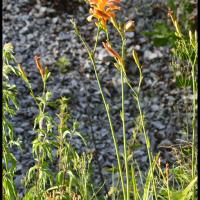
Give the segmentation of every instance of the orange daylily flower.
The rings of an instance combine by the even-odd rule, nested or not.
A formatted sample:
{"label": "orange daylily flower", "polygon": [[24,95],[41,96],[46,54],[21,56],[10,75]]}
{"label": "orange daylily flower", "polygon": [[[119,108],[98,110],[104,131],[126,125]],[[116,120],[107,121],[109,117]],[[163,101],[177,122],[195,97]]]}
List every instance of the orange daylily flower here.
{"label": "orange daylily flower", "polygon": [[42,77],[43,78],[44,78],[45,72],[45,71],[42,66],[41,64],[40,57],[36,56],[34,57],[36,64],[36,65]]}
{"label": "orange daylily flower", "polygon": [[120,10],[120,7],[115,4],[121,2],[121,0],[88,0],[91,6],[90,13],[92,15],[87,18],[91,20],[92,16],[93,17],[97,18],[101,24],[103,29],[104,29],[108,28],[106,26],[108,20],[115,17],[115,15],[114,11],[116,10]]}
{"label": "orange daylily flower", "polygon": [[117,59],[117,61],[121,64],[123,64],[123,60],[121,56],[114,50],[112,48],[108,42],[104,43],[105,42],[102,43],[104,47],[108,52],[108,53],[116,59]]}

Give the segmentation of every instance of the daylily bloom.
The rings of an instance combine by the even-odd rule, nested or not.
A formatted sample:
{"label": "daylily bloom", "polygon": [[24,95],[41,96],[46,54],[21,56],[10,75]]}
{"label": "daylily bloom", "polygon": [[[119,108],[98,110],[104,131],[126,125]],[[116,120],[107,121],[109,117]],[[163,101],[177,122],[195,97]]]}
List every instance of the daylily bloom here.
{"label": "daylily bloom", "polygon": [[42,66],[41,64],[40,57],[36,56],[34,57],[36,64],[36,65],[42,77],[43,78],[44,78],[45,72],[45,71]]}
{"label": "daylily bloom", "polygon": [[120,7],[115,4],[121,2],[121,0],[88,0],[90,4],[91,8],[90,9],[90,14],[91,14],[88,18],[91,22],[92,17],[93,17],[97,18],[101,25],[104,30],[107,28],[106,25],[108,20],[115,17],[115,15],[114,11],[116,10],[120,10]]}
{"label": "daylily bloom", "polygon": [[104,47],[110,55],[114,57],[119,63],[120,64],[124,65],[123,64],[123,60],[121,56],[114,50],[112,48],[108,42],[104,43],[103,41],[103,45]]}

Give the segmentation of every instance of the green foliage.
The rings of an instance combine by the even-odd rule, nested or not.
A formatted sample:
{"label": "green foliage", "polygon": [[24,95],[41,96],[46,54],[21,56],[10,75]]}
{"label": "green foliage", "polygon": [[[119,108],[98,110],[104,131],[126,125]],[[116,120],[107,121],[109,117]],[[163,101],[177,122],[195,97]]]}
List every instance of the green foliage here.
{"label": "green foliage", "polygon": [[[183,30],[192,30],[194,31],[196,27],[195,20],[191,20],[192,17],[196,17],[197,13],[193,13],[197,8],[197,3],[194,2],[189,0],[179,0],[178,2],[173,0],[168,0],[167,5],[173,12],[175,16],[177,15],[178,19],[180,19],[179,25],[185,29]],[[171,47],[176,47],[178,39],[174,32],[171,30],[171,26],[165,21],[164,22],[160,21],[158,21],[154,23],[152,31],[142,31],[141,34],[150,38],[155,46],[157,47],[169,45]],[[178,9],[178,14],[176,14]]]}
{"label": "green foliage", "polygon": [[15,139],[14,133],[14,129],[12,124],[9,120],[9,118],[15,115],[15,111],[19,108],[17,98],[16,99],[17,90],[15,85],[11,85],[9,82],[10,75],[14,73],[15,74],[17,75],[17,69],[13,66],[11,65],[15,64],[15,59],[13,55],[13,47],[11,43],[4,44],[3,51],[3,105],[2,119],[3,131],[3,138],[2,136],[3,144],[3,157],[2,161],[3,167],[3,198],[7,200],[13,200],[18,198],[18,196],[14,180],[15,176],[16,168],[17,161],[12,152],[12,146],[16,146],[20,147],[20,141]]}
{"label": "green foliage", "polygon": [[[91,179],[91,169],[92,155],[83,153],[79,155],[74,147],[70,143],[71,138],[78,135],[85,145],[87,143],[82,136],[77,130],[78,126],[78,122],[75,119],[71,128],[70,124],[71,116],[69,113],[67,104],[69,99],[62,98],[53,102],[51,100],[52,93],[46,88],[46,82],[51,74],[45,68],[45,74],[42,78],[43,82],[43,91],[41,95],[37,96],[33,93],[32,87],[26,74],[22,67],[19,64],[19,70],[11,65],[10,63],[15,63],[15,59],[13,55],[13,48],[11,44],[5,44],[3,51],[3,117],[3,191],[4,199],[9,200],[14,200],[19,198],[14,181],[17,161],[11,151],[12,146],[17,144],[20,148],[19,141],[14,140],[13,125],[9,122],[8,117],[15,115],[15,109],[18,109],[18,102],[16,96],[17,90],[15,85],[9,85],[9,74],[14,73],[21,76],[30,91],[30,93],[38,107],[39,112],[34,121],[34,126],[33,128],[37,136],[33,141],[32,151],[35,162],[35,165],[28,170],[24,183],[27,190],[23,198],[25,200],[36,200],[47,199],[54,195],[58,199],[71,199],[77,196],[82,199],[86,200],[93,196],[95,197],[94,186],[90,183]],[[54,105],[59,105],[58,113],[57,116],[51,116],[46,109],[53,104]],[[57,151],[57,155],[53,154],[53,151]],[[56,123],[59,119],[60,123]]]}
{"label": "green foliage", "polygon": [[174,46],[177,38],[174,33],[174,32],[171,31],[169,26],[165,23],[161,22],[157,22],[154,24],[153,31],[144,31],[141,33],[142,35],[150,37],[153,43],[156,47],[170,45],[170,46]]}
{"label": "green foliage", "polygon": [[168,0],[167,4],[170,9],[175,13],[177,13],[176,15],[180,22],[182,27],[186,30],[191,30],[192,28],[193,32],[196,28],[197,16],[197,1],[195,0],[180,0],[176,1],[172,0]]}
{"label": "green foliage", "polygon": [[[30,90],[30,92],[38,108],[39,112],[34,121],[34,130],[37,136],[33,141],[32,151],[35,162],[35,165],[28,170],[25,181],[25,185],[27,189],[24,199],[47,199],[52,197],[56,199],[66,199],[73,198],[72,195],[78,195],[81,199],[86,200],[94,194],[90,184],[91,178],[91,166],[92,156],[84,153],[80,155],[78,154],[76,149],[71,145],[70,140],[75,136],[79,136],[85,145],[86,143],[81,134],[77,131],[78,125],[77,121],[75,119],[71,128],[68,121],[72,119],[68,109],[68,99],[62,97],[53,102],[51,99],[52,94],[45,85],[50,75],[47,69],[45,69],[45,74],[43,79],[43,91],[41,95],[37,96],[33,93],[31,85],[27,77],[21,75]],[[46,110],[53,105],[57,105],[58,110],[58,114],[55,116],[50,115]],[[55,156],[52,151],[57,151]]]}
{"label": "green foliage", "polygon": [[196,66],[197,62],[197,58],[198,54],[197,49],[197,39],[195,39],[195,33],[190,37],[192,37],[191,40],[188,36],[184,36],[176,41],[174,48],[172,50],[173,56],[173,60],[171,64],[171,67],[174,73],[176,81],[178,87],[182,88],[186,88],[188,87],[193,88],[192,71],[192,66]]}
{"label": "green foliage", "polygon": [[69,65],[70,65],[69,59],[64,55],[65,56],[60,57],[56,63],[55,64],[61,71],[62,73],[66,73],[68,70]]}

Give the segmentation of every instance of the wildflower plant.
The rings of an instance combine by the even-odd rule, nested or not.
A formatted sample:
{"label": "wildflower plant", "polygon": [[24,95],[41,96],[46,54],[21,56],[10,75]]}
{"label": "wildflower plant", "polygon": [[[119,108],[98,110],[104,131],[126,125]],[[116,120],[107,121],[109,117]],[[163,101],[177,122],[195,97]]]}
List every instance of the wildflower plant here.
{"label": "wildflower plant", "polygon": [[[135,61],[139,71],[139,81],[137,89],[134,89],[131,85],[126,73],[126,50],[125,52],[126,44],[126,39],[125,35],[126,31],[133,31],[135,27],[134,22],[130,21],[123,24],[117,21],[114,11],[118,11],[121,9],[119,5],[120,0],[89,0],[90,8],[90,15],[88,19],[91,22],[93,17],[99,20],[95,22],[97,29],[96,41],[92,50],[81,35],[76,24],[74,20],[71,21],[74,27],[76,33],[84,45],[86,49],[92,64],[98,84],[107,115],[115,148],[116,153],[118,170],[120,178],[122,192],[124,200],[129,200],[131,197],[131,184],[130,180],[135,177],[130,177],[130,173],[131,169],[130,164],[128,160],[127,149],[126,126],[126,122],[124,108],[125,110],[124,102],[125,98],[124,89],[125,82],[130,88],[132,92],[133,96],[137,103],[140,116],[140,121],[145,138],[146,144],[150,165],[150,171],[149,176],[153,177],[153,158],[150,151],[150,142],[147,134],[146,133],[144,121],[144,116],[142,112],[139,99],[140,89],[141,83],[143,78],[142,73],[142,66],[139,61],[137,54],[134,50],[133,53],[133,58]],[[114,130],[112,119],[110,113],[110,106],[107,101],[104,94],[96,66],[96,62],[95,53],[99,40],[99,35],[101,31],[105,32],[107,40],[101,44],[107,51],[115,60],[114,66],[121,75],[121,97],[122,101],[120,114],[122,122],[123,130],[123,142],[124,150],[123,154],[125,169],[125,177],[122,168],[122,161],[120,155],[116,134]],[[121,54],[114,50],[110,41],[110,34],[107,27],[107,22],[111,22],[115,30],[119,33],[121,40]],[[144,199],[148,198],[149,185],[144,195]],[[155,195],[156,197],[156,189],[152,177],[153,185]]]}
{"label": "wildflower plant", "polygon": [[[36,96],[33,91],[27,75],[21,64],[19,67],[20,74],[28,87],[31,95],[35,101],[39,111],[38,115],[35,117],[34,126],[34,130],[37,136],[33,142],[32,151],[35,162],[35,165],[28,170],[25,180],[25,186],[27,189],[24,199],[71,199],[75,198],[87,200],[91,196],[96,196],[93,187],[90,183],[91,179],[91,166],[92,156],[84,153],[80,155],[70,142],[70,139],[75,136],[79,136],[85,145],[87,144],[81,134],[77,130],[78,126],[78,122],[74,120],[72,128],[70,128],[68,123],[71,118],[68,109],[68,98],[62,97],[54,102],[51,101],[52,92],[47,89],[46,85],[47,81],[50,76],[48,69],[43,67],[39,56],[35,56],[35,60],[36,66],[41,76],[43,83],[43,90],[41,96]],[[59,111],[55,119],[55,116],[50,115],[47,109],[52,104],[59,105]]]}

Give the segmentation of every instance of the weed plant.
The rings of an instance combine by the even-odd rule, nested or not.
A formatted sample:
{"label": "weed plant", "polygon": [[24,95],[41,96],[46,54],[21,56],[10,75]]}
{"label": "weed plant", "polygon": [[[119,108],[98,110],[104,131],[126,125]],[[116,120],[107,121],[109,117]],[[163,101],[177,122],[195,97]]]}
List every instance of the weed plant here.
{"label": "weed plant", "polygon": [[[43,91],[41,95],[37,96],[33,91],[26,72],[19,63],[18,68],[17,68],[10,65],[10,61],[15,61],[13,54],[13,46],[10,44],[5,44],[3,50],[3,76],[4,80],[3,85],[3,166],[3,195],[4,199],[9,200],[22,199],[26,200],[59,199],[82,199],[87,200],[96,198],[96,187],[90,183],[92,172],[91,170],[92,154],[88,154],[84,153],[80,154],[70,142],[73,137],[76,136],[80,137],[84,144],[87,144],[82,135],[77,131],[78,123],[75,119],[71,127],[69,122],[72,118],[68,109],[68,99],[62,97],[54,102],[51,101],[51,93],[47,88],[46,84],[50,74],[47,68],[44,69],[41,63],[40,57],[35,56],[35,61],[43,82]],[[19,142],[14,140],[13,127],[8,119],[8,115],[13,116],[15,113],[13,108],[18,108],[18,105],[16,97],[16,86],[8,84],[9,74],[13,72],[20,76],[26,84],[38,108],[39,113],[35,118],[33,128],[36,134],[36,138],[32,141],[32,152],[35,163],[36,164],[29,169],[24,181],[24,186],[26,190],[24,196],[21,198],[17,192],[14,180],[17,162],[10,148],[14,145],[16,145],[20,147]],[[51,104],[59,105],[58,113],[54,116],[50,115],[46,110]]]}
{"label": "weed plant", "polygon": [[3,152],[3,158],[2,162],[3,168],[2,178],[3,188],[3,199],[17,199],[18,195],[15,184],[14,179],[17,165],[17,161],[13,153],[13,146],[16,146],[20,148],[20,145],[19,140],[16,139],[14,133],[14,128],[11,122],[10,123],[10,118],[16,114],[15,111],[19,108],[17,98],[16,99],[17,90],[16,86],[14,84],[10,84],[9,81],[11,74],[13,74],[17,75],[17,71],[16,67],[11,66],[15,61],[15,59],[13,55],[13,47],[11,43],[8,43],[4,45],[3,50],[3,96],[2,100],[3,104],[2,119],[3,134],[2,138]]}

